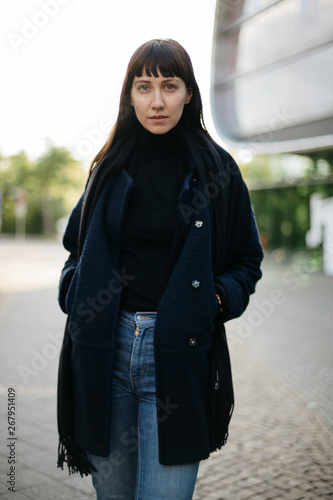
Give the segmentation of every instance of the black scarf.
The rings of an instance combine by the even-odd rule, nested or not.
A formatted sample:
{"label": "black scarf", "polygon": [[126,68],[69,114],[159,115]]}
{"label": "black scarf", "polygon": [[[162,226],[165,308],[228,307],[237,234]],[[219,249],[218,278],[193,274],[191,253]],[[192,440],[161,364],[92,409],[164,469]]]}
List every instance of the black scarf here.
{"label": "black scarf", "polygon": [[[203,185],[211,213],[212,227],[212,263],[214,274],[222,274],[237,256],[245,241],[250,227],[251,209],[248,193],[237,166],[228,153],[222,150],[218,152],[216,144],[212,143],[201,131],[192,132],[186,127],[181,127],[183,150],[191,169],[197,170]],[[218,449],[226,442],[229,422],[232,414],[234,404],[230,362],[223,322],[217,317],[213,339],[210,364],[211,372],[209,394],[209,406],[211,445],[211,451]],[[87,459],[86,453],[74,443],[73,401],[71,369],[71,342],[67,322],[60,356],[58,378],[58,428],[59,434],[58,467],[63,468],[66,461],[70,473],[78,472],[82,475],[88,475],[93,467]],[[117,140],[101,162],[94,169],[87,183],[82,208],[80,224],[78,248],[78,258],[81,254],[84,242],[95,206],[102,190],[110,179],[125,166],[131,168],[135,160],[137,137],[134,133],[131,137],[123,137]],[[183,242],[178,227],[175,231],[172,254],[175,260],[181,251]]]}
{"label": "black scarf", "polygon": [[[250,226],[251,212],[251,206],[247,188],[243,182],[238,168],[232,157],[224,149],[222,155],[217,150],[217,146],[213,143],[202,133],[198,131],[194,134],[184,126],[181,130],[184,152],[192,169],[197,169],[204,186],[211,213],[213,231],[212,254],[213,272],[217,275],[221,274],[238,256],[239,251],[246,240]],[[132,165],[137,137],[135,133],[131,137],[121,138],[115,143],[99,165],[95,167],[87,183],[81,214],[78,256],[81,254],[84,241],[97,200],[108,179],[114,176],[125,165]]]}

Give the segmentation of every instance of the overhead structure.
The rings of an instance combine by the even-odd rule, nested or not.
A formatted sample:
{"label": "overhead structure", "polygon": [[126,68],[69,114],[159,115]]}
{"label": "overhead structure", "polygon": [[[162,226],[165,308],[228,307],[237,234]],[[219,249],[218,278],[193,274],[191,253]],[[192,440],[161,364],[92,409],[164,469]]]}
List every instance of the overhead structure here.
{"label": "overhead structure", "polygon": [[211,107],[216,129],[222,139],[241,148],[251,148],[257,153],[293,152],[333,147],[333,0],[217,0],[213,44]]}

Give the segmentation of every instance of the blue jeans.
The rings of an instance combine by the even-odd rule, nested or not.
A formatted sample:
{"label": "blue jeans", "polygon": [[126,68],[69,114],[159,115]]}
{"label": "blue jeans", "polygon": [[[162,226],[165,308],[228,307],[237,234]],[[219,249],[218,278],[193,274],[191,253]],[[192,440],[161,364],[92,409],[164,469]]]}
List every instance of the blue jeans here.
{"label": "blue jeans", "polygon": [[92,473],[93,484],[97,493],[97,500],[192,500],[198,470],[199,462],[187,464],[167,466],[159,464],[158,447],[157,413],[155,386],[154,341],[154,329],[156,312],[143,312],[133,313],[121,311],[118,318],[116,342],[113,366],[112,408],[111,421],[110,455],[106,458],[88,454],[88,458],[98,471]]}

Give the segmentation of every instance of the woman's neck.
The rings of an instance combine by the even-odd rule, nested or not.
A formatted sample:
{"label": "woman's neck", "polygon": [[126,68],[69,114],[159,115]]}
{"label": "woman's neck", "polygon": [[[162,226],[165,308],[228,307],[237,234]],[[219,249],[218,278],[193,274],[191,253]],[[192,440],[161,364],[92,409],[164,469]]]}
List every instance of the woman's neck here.
{"label": "woman's neck", "polygon": [[139,150],[140,154],[148,157],[157,158],[162,158],[171,157],[177,154],[179,149],[181,132],[180,132],[181,126],[179,122],[177,125],[165,134],[154,134],[145,129],[140,123],[138,128]]}

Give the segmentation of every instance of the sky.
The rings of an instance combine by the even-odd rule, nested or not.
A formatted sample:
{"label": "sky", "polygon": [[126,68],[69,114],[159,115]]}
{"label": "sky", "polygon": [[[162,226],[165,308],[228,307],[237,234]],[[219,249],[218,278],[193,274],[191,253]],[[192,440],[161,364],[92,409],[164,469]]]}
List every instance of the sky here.
{"label": "sky", "polygon": [[5,156],[15,154],[23,149],[32,160],[46,151],[48,139],[58,146],[64,146],[71,150],[74,156],[87,166],[104,143],[116,118],[120,92],[129,59],[138,46],[152,38],[172,38],[181,43],[190,55],[203,100],[204,117],[208,130],[214,138],[218,139],[210,113],[211,56],[215,7],[215,0],[48,0],[16,0],[16,2],[0,2],[0,29],[1,33],[0,56],[1,66],[0,89],[0,152]]}

